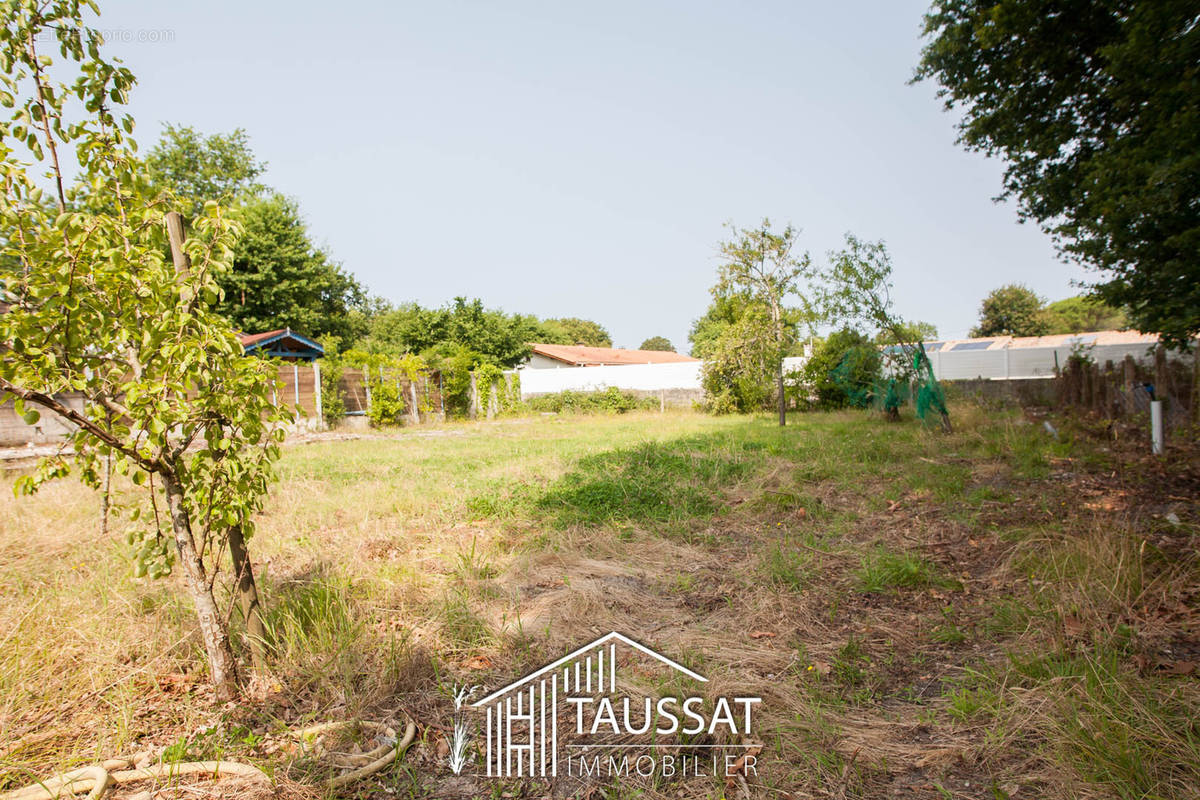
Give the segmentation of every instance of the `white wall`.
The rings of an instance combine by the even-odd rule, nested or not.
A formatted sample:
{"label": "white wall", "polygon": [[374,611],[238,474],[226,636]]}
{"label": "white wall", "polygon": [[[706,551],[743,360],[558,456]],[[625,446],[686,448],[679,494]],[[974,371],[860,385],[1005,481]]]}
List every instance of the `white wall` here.
{"label": "white wall", "polygon": [[[650,391],[679,389],[700,391],[703,361],[692,362],[584,367],[565,367],[558,369],[543,369],[524,367],[519,370],[522,397],[565,391],[594,391],[612,387],[631,390]],[[800,369],[807,360],[802,357],[784,358],[784,374]]]}
{"label": "white wall", "polygon": [[612,387],[631,390],[654,391],[662,389],[701,389],[700,377],[702,362],[692,362],[584,367],[566,367],[559,369],[535,369],[523,368],[519,370],[522,397],[565,391],[594,391]]}
{"label": "white wall", "polygon": [[[973,379],[978,378],[1011,379],[1049,378],[1054,376],[1056,366],[1064,368],[1072,353],[1071,346],[1053,347],[1000,347],[985,350],[937,351],[928,354],[936,377],[940,380]],[[1111,359],[1117,366],[1128,354],[1141,363],[1153,361],[1146,343],[1130,343],[1126,344],[1096,345],[1085,352],[1100,365]],[[1171,358],[1179,358],[1178,354],[1172,353]]]}

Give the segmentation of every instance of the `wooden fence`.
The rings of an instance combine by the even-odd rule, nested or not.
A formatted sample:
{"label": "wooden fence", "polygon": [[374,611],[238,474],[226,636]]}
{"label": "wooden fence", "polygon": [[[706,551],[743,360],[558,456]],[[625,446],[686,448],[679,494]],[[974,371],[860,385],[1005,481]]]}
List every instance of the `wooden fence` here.
{"label": "wooden fence", "polygon": [[[397,388],[405,406],[403,415],[406,422],[419,422],[434,419],[444,419],[445,413],[441,374],[435,370],[421,374],[411,381],[403,371],[376,367],[371,374],[372,380],[390,384]],[[343,368],[337,384],[348,416],[359,416],[368,414],[371,407],[371,391],[365,370],[357,368]]]}
{"label": "wooden fence", "polygon": [[[282,385],[273,390],[273,403],[292,407],[299,412],[295,428],[303,430],[318,430],[324,428],[321,365],[319,361],[311,363],[290,362],[278,364],[278,379]],[[405,401],[404,423],[413,423],[444,419],[441,376],[438,372],[423,374],[413,383],[398,371],[385,370],[375,376],[377,380],[394,382]],[[35,425],[28,425],[16,414],[12,400],[0,405],[0,447],[7,447],[60,441],[75,427],[47,410]],[[363,370],[347,368],[340,374],[339,385],[347,416],[365,416],[370,408],[370,392]],[[83,410],[84,402],[79,393],[55,395],[76,410]]]}
{"label": "wooden fence", "polygon": [[1163,347],[1158,346],[1152,363],[1139,362],[1129,355],[1121,362],[1106,361],[1103,365],[1083,359],[1071,358],[1056,379],[1056,399],[1058,407],[1093,413],[1107,419],[1125,418],[1149,413],[1151,399],[1164,400],[1164,420],[1168,429],[1179,428],[1196,423],[1200,405],[1197,401],[1197,394],[1200,390],[1200,361],[1194,357],[1186,359],[1169,359]]}

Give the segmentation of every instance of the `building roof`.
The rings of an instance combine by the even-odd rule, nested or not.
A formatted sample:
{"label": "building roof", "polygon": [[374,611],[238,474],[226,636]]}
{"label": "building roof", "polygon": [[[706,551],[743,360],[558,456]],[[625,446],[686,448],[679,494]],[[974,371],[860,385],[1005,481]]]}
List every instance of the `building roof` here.
{"label": "building roof", "polygon": [[1010,348],[1056,348],[1073,346],[1139,344],[1154,345],[1160,338],[1154,334],[1145,334],[1132,330],[1109,330],[1027,337],[1016,337],[1005,335],[985,337],[929,341],[924,343],[926,352],[974,350],[994,350]]}
{"label": "building roof", "polygon": [[612,348],[542,344],[531,344],[533,353],[574,366],[620,365],[694,362],[699,359],[669,351],[635,350]]}
{"label": "building roof", "polygon": [[308,360],[319,358],[324,354],[323,347],[318,343],[286,328],[258,333],[239,333],[238,337],[246,354],[255,353],[268,356]]}

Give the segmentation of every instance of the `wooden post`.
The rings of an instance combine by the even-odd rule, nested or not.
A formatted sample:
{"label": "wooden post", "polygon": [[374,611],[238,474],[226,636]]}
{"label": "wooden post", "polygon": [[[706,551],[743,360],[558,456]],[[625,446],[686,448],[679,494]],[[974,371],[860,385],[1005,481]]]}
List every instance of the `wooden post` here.
{"label": "wooden post", "polygon": [[410,382],[410,387],[411,409],[410,416],[413,424],[419,424],[420,420],[418,406],[418,396],[415,376]]}
{"label": "wooden post", "polygon": [[1104,407],[1102,410],[1106,418],[1111,419],[1115,416],[1115,403],[1116,391],[1114,369],[1114,362],[1110,359],[1106,361],[1103,377],[1104,397]]}
{"label": "wooden post", "polygon": [[1164,346],[1160,344],[1156,346],[1154,353],[1154,372],[1155,394],[1158,399],[1165,399],[1169,393],[1168,386],[1168,379],[1166,353]]}
{"label": "wooden post", "polygon": [[660,413],[665,413],[665,388],[660,389]]}
{"label": "wooden post", "polygon": [[1193,362],[1191,396],[1190,394],[1191,408],[1191,419],[1193,426],[1200,426],[1200,338],[1193,343],[1192,357]]}
{"label": "wooden post", "polygon": [[173,262],[176,273],[176,282],[181,286],[186,280],[190,272],[190,259],[184,250],[183,245],[186,238],[186,230],[182,215],[178,212],[173,211],[166,214],[165,219]]}
{"label": "wooden post", "polygon": [[320,369],[318,360],[312,361],[313,373],[314,397],[316,414],[319,427],[324,427],[323,406],[321,379]]}
{"label": "wooden post", "polygon": [[1085,411],[1091,407],[1093,401],[1094,389],[1094,376],[1093,365],[1087,362],[1077,361],[1081,375],[1081,395],[1079,404],[1079,408]]}
{"label": "wooden post", "polygon": [[361,380],[364,391],[366,403],[366,411],[369,418],[372,405],[372,399],[369,384],[369,368],[364,367],[360,372],[361,376]]}
{"label": "wooden post", "polygon": [[471,371],[470,375],[469,398],[469,411],[468,409],[469,418],[473,420],[477,418],[479,410],[479,401],[477,381],[475,373]]}

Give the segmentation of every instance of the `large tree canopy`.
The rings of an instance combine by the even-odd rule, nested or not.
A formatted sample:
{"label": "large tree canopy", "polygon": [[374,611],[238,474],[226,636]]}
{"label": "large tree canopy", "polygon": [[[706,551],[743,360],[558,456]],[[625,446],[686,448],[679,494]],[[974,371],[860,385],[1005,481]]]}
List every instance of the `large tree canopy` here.
{"label": "large tree canopy", "polygon": [[429,309],[410,303],[379,313],[371,323],[369,346],[376,350],[396,353],[426,353],[434,349],[442,353],[472,353],[476,362],[509,367],[515,366],[529,357],[529,343],[544,339],[540,324],[535,317],[517,314],[510,315],[498,310],[485,308],[481,300],[459,297],[443,308]]}
{"label": "large tree canopy", "polygon": [[1094,297],[1076,296],[1049,303],[1043,310],[1048,334],[1078,333],[1087,331],[1116,330],[1128,328],[1128,320],[1123,310],[1113,307]]}
{"label": "large tree canopy", "polygon": [[239,127],[229,134],[218,133],[205,136],[189,126],[166,124],[160,139],[146,159],[155,186],[168,188],[188,205],[180,209],[186,216],[193,217],[206,201],[213,200],[228,203],[261,189],[255,181],[266,169],[266,164],[257,160],[252,151],[245,131]]}
{"label": "large tree canopy", "polygon": [[363,286],[312,242],[297,203],[256,183],[266,165],[255,158],[244,130],[205,135],[188,126],[168,125],[147,160],[153,186],[170,192],[182,201],[185,215],[195,216],[207,201],[218,201],[230,208],[244,229],[236,247],[233,270],[219,278],[225,297],[215,308],[242,330],[257,332],[287,327],[310,337],[334,335],[348,345],[365,332],[369,301]]}
{"label": "large tree canopy", "polygon": [[1050,332],[1043,312],[1043,299],[1023,284],[1009,284],[991,291],[981,303],[979,325],[970,331],[970,336],[979,337],[1009,335],[1021,337],[1045,335]]}
{"label": "large tree canopy", "polygon": [[1003,197],[1016,197],[1022,217],[1035,220],[1054,235],[1062,253],[1103,271],[1098,293],[1113,305],[1127,308],[1132,324],[1178,345],[1200,333],[1200,35],[1195,0],[936,0],[925,20],[926,45],[915,79],[936,79],[947,107],[961,110],[960,142],[970,148],[1007,159]]}
{"label": "large tree canopy", "polygon": [[553,318],[542,321],[543,343],[554,344],[577,345],[597,347],[612,347],[611,336],[603,326],[593,321],[579,318],[569,317],[565,318]]}
{"label": "large tree canopy", "polygon": [[366,330],[367,295],[358,282],[311,242],[297,205],[286,197],[277,195],[248,199],[237,214],[244,230],[234,249],[233,270],[218,278],[225,294],[217,309],[242,330],[256,332],[288,327],[310,337],[335,335],[345,342],[352,342]]}

